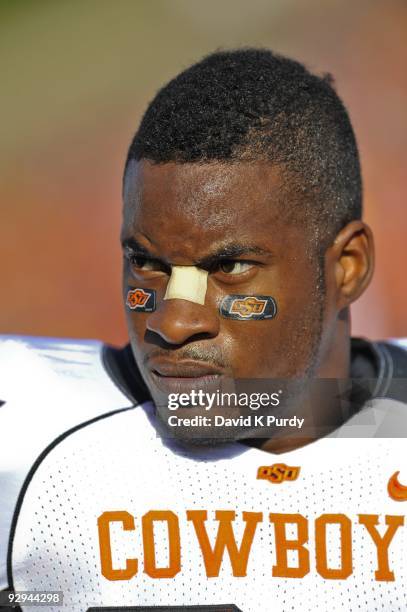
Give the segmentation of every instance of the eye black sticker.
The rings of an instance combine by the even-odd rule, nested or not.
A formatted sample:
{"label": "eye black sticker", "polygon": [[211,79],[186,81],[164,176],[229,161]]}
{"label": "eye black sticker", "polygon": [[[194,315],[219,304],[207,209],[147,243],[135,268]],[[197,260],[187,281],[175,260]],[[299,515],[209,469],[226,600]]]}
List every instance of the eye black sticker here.
{"label": "eye black sticker", "polygon": [[126,301],[126,305],[129,309],[134,311],[149,312],[155,311],[156,307],[156,292],[153,290],[149,290],[141,288],[128,289]]}
{"label": "eye black sticker", "polygon": [[277,305],[273,297],[261,295],[254,296],[240,295],[229,295],[224,297],[220,305],[220,314],[224,317],[239,320],[252,320],[271,319],[275,317],[277,313]]}

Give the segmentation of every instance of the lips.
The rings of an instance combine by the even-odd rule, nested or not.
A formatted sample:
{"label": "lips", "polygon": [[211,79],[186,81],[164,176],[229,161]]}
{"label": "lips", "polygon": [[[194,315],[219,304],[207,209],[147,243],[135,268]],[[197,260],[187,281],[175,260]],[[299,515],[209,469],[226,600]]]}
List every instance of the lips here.
{"label": "lips", "polygon": [[220,387],[220,381],[223,374],[221,371],[210,364],[196,361],[181,361],[175,362],[160,360],[151,360],[148,364],[150,372],[150,377],[154,385],[166,394],[171,393],[188,393],[193,390],[212,390]]}
{"label": "lips", "polygon": [[159,376],[164,377],[189,378],[195,378],[209,376],[219,375],[222,373],[210,364],[194,361],[180,361],[176,362],[164,361],[156,361],[148,363],[151,371]]}

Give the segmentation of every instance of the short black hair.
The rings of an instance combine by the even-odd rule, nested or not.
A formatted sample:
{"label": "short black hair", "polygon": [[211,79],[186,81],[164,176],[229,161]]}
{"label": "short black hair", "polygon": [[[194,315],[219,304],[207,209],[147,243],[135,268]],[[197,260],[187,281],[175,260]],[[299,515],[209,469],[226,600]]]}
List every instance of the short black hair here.
{"label": "short black hair", "polygon": [[[328,75],[318,76],[311,73],[301,63],[274,53],[268,49],[245,48],[241,49],[214,52],[182,72],[161,89],[149,105],[129,149],[126,164],[131,160],[145,159],[155,163],[175,162],[180,163],[255,161],[266,161],[280,165],[290,174],[290,186],[294,185],[303,202],[309,202],[303,208],[307,218],[316,220],[317,239],[320,247],[326,248],[340,229],[353,219],[360,219],[362,212],[362,189],[359,157],[355,137],[347,111],[334,89],[332,76]],[[297,200],[295,217],[299,213]]]}

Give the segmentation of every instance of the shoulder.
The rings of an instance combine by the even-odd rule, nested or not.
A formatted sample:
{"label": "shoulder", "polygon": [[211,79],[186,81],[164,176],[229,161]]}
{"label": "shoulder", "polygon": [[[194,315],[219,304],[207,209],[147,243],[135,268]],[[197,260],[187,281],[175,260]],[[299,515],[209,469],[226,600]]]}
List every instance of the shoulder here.
{"label": "shoulder", "polygon": [[34,436],[46,442],[70,427],[104,413],[133,404],[115,383],[106,370],[103,360],[104,343],[94,340],[80,340],[16,337],[0,337],[0,370],[2,374],[0,384],[0,399],[2,403],[0,410],[0,429],[9,433],[8,443],[12,445],[10,451],[16,446],[29,445]]}
{"label": "shoulder", "polygon": [[375,344],[378,348],[390,354],[394,363],[395,367],[393,373],[395,375],[405,375],[407,372],[407,338],[392,338],[392,339],[377,341]]}
{"label": "shoulder", "polygon": [[48,446],[65,433],[104,414],[108,414],[133,406],[133,402],[108,373],[104,363],[104,344],[96,340],[80,340],[10,336],[0,336],[0,429],[2,436],[0,451],[0,491],[2,512],[0,518],[0,589],[6,586],[6,560],[3,554],[7,549],[8,536],[16,503],[26,477],[38,458]]}
{"label": "shoulder", "polygon": [[407,338],[395,338],[385,341],[392,345],[400,347],[402,350],[403,348],[406,353],[407,351]]}
{"label": "shoulder", "polygon": [[375,397],[392,399],[398,402],[407,403],[407,337],[374,342],[373,345],[377,353],[379,364],[379,373],[376,390],[374,394]]}
{"label": "shoulder", "polygon": [[0,364],[2,371],[7,373],[7,377],[3,377],[0,389],[0,396],[4,391],[4,385],[7,390],[12,390],[26,382],[35,389],[40,387],[43,393],[44,389],[43,382],[47,383],[46,388],[55,380],[84,379],[106,378],[106,374],[103,370],[101,358],[103,349],[103,342],[96,340],[62,339],[42,337],[12,336],[0,336]]}
{"label": "shoulder", "polygon": [[388,438],[402,440],[407,437],[407,338],[399,338],[372,342],[361,340],[361,346],[375,363],[376,376],[373,380],[360,378],[354,380],[360,385],[372,383],[369,396],[360,410],[356,413],[342,426],[333,432],[329,437],[359,438]]}
{"label": "shoulder", "polygon": [[12,402],[15,409],[27,413],[32,412],[33,405],[42,412],[52,408],[51,414],[58,414],[61,418],[62,411],[57,407],[69,405],[69,411],[74,412],[79,402],[84,416],[93,416],[92,410],[87,410],[95,400],[105,399],[100,406],[101,412],[112,403],[122,405],[126,397],[107,371],[103,360],[104,344],[97,340],[61,339],[36,337],[0,336],[0,367],[2,374],[0,385],[0,399],[7,404]]}
{"label": "shoulder", "polygon": [[407,338],[394,338],[383,340],[372,341],[362,338],[351,338],[351,377],[354,381],[369,387],[369,394],[374,398],[387,398],[407,403],[407,387],[405,383],[407,379]]}

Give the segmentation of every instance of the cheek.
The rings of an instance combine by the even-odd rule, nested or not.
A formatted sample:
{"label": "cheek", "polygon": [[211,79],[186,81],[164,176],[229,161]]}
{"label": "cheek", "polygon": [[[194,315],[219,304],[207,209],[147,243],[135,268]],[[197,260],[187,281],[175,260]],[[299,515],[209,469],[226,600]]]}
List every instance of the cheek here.
{"label": "cheek", "polygon": [[312,277],[306,269],[302,278],[297,278],[297,283],[293,277],[290,283],[287,283],[287,292],[280,305],[279,318],[275,320],[276,325],[273,333],[274,355],[278,358],[274,369],[282,376],[301,376],[312,369],[316,361],[321,338],[323,319],[323,294],[318,288],[316,271],[312,270]]}
{"label": "cheek", "polygon": [[233,325],[233,330],[231,324],[229,327],[228,339],[234,376],[236,378],[265,378],[273,376],[280,355],[282,347],[286,344],[282,332],[278,317],[269,321],[235,321]]}
{"label": "cheek", "polygon": [[132,349],[133,354],[141,374],[143,371],[143,365],[145,354],[145,345],[144,341],[146,332],[146,324],[148,315],[139,313],[136,314],[131,312],[130,313],[126,307],[126,319],[128,332],[128,336]]}
{"label": "cheek", "polygon": [[281,288],[272,292],[277,304],[277,314],[274,319],[262,321],[223,321],[222,332],[229,340],[235,378],[279,378],[303,375],[313,364],[320,339],[322,298],[316,289],[315,273],[311,280],[297,275],[281,283]]}
{"label": "cheek", "polygon": [[141,345],[143,341],[146,332],[148,315],[147,313],[137,313],[131,312],[125,305],[126,317],[127,325],[130,339],[137,341],[137,345]]}

